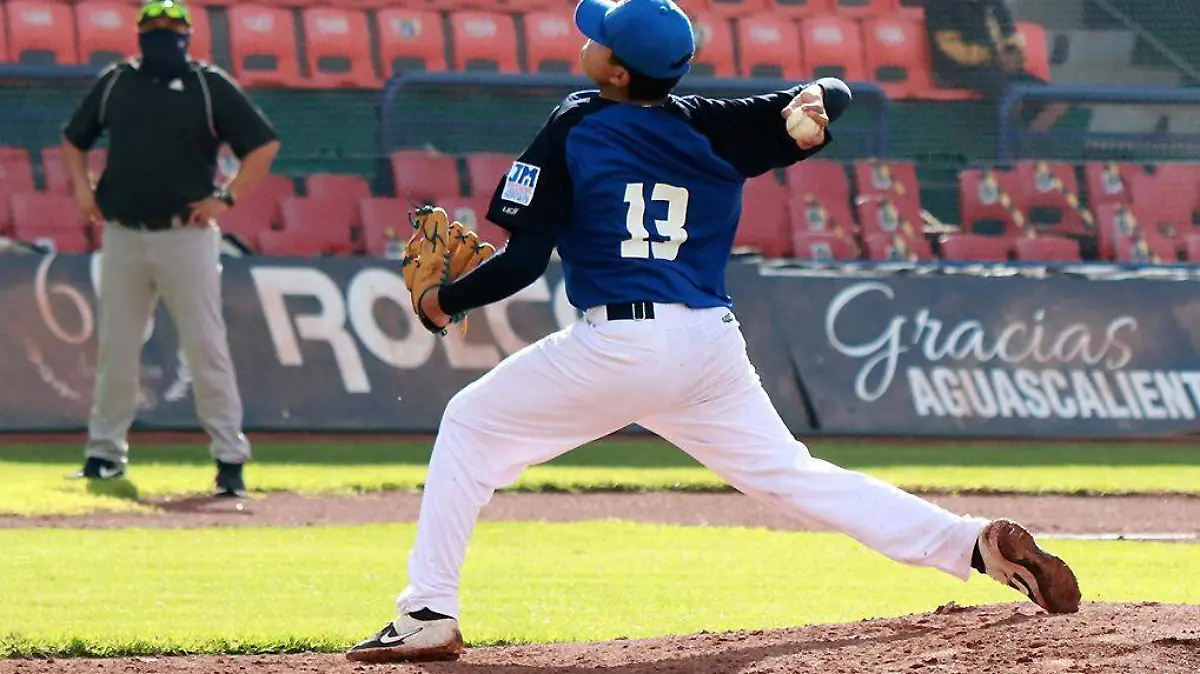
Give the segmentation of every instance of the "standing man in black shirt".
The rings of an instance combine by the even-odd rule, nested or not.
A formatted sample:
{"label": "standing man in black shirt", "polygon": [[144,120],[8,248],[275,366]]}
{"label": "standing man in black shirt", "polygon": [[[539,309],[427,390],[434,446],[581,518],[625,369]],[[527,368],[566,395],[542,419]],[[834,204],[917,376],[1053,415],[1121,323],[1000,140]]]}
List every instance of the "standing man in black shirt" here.
{"label": "standing man in black shirt", "polygon": [[[230,77],[218,68],[192,60],[186,52],[192,24],[189,8],[176,0],[149,0],[138,10],[140,57],[111,66],[103,72],[64,129],[63,158],[80,209],[91,222],[103,223],[98,332],[98,362],[84,466],[78,477],[105,479],[124,475],[128,453],[127,431],[135,418],[143,334],[161,295],[175,324],[194,383],[195,406],[201,424],[211,438],[210,451],[217,464],[216,494],[230,496],[244,494],[243,464],[251,458],[250,444],[241,430],[243,412],[222,314],[218,218],[267,175],[280,145],[271,124]],[[86,154],[105,130],[110,135],[107,167],[94,190],[86,175]],[[226,142],[242,163],[236,177],[226,185],[215,186],[218,150]]]}

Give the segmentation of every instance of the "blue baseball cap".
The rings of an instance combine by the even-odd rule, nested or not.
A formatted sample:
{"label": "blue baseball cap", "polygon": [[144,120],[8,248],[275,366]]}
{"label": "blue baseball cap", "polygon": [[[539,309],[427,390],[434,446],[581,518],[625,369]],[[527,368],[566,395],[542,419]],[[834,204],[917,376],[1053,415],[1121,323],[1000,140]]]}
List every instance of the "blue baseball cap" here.
{"label": "blue baseball cap", "polygon": [[575,22],[582,34],[593,41],[610,48],[617,57],[641,74],[658,79],[670,79],[680,77],[688,72],[695,52],[695,38],[689,17],[671,0],[625,0],[619,3],[606,0],[580,0],[575,12]]}

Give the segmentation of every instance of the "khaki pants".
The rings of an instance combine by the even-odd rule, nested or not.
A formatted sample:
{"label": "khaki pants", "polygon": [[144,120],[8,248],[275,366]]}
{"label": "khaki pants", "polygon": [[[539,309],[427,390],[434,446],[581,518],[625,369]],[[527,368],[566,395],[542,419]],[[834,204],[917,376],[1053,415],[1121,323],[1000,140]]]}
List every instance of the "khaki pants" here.
{"label": "khaki pants", "polygon": [[105,223],[101,258],[98,321],[98,360],[85,457],[99,457],[125,465],[128,453],[127,432],[135,418],[140,376],[140,359],[145,331],[161,294],[177,331],[193,380],[196,411],[201,425],[211,438],[210,452],[214,459],[238,464],[250,460],[250,446],[241,429],[243,411],[227,339],[221,299],[220,233],[214,225],[153,232],[134,231],[110,222]]}

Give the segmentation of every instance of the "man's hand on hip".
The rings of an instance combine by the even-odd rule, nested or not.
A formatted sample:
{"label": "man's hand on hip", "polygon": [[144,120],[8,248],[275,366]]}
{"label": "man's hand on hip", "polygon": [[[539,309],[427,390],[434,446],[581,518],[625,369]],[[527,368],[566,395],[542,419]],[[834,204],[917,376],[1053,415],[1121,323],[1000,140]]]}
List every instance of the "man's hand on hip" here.
{"label": "man's hand on hip", "polygon": [[223,201],[215,197],[209,197],[189,204],[192,210],[188,222],[189,225],[207,226],[212,221],[216,219],[229,209],[229,206]]}
{"label": "man's hand on hip", "polygon": [[88,223],[93,224],[100,224],[103,220],[103,216],[96,202],[94,191],[89,185],[84,185],[76,188],[74,196],[80,211]]}

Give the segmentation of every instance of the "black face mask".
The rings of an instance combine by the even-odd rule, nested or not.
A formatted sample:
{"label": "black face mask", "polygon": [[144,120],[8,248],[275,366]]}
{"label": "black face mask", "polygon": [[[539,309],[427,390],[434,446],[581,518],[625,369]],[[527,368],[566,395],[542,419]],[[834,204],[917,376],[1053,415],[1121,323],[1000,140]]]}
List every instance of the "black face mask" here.
{"label": "black face mask", "polygon": [[186,73],[188,68],[187,49],[190,36],[161,28],[139,34],[139,44],[142,55],[142,70],[154,76],[174,79]]}

